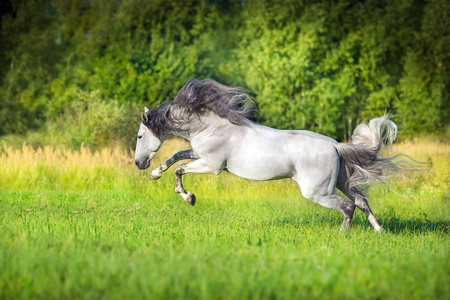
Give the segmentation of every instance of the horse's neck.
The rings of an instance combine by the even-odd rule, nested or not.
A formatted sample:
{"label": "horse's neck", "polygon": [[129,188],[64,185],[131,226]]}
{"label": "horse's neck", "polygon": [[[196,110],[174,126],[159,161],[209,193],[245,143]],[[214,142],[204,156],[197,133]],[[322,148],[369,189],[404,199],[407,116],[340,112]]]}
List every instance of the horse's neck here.
{"label": "horse's neck", "polygon": [[204,124],[199,120],[193,117],[192,118],[189,122],[181,122],[176,126],[172,128],[171,128],[169,136],[175,136],[180,137],[186,139],[190,141],[194,135],[195,136],[198,132],[203,131],[206,126],[206,124]]}
{"label": "horse's neck", "polygon": [[203,133],[208,134],[212,134],[222,132],[224,133],[229,132],[234,128],[238,126],[231,124],[229,120],[222,118],[212,113],[203,116],[199,119],[193,117],[190,122],[187,122],[178,126],[178,128],[172,131],[172,135],[184,138],[190,141],[196,136],[200,135]]}

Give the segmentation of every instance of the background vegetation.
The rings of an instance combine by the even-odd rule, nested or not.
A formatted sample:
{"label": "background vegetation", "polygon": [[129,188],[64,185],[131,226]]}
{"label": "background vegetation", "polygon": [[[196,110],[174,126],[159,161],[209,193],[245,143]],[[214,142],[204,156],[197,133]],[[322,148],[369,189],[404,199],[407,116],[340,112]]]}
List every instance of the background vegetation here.
{"label": "background vegetation", "polygon": [[246,0],[242,1],[170,0],[97,0],[47,1],[43,0],[1,1],[0,56],[0,135],[9,143],[26,141],[33,144],[60,144],[77,148],[83,143],[96,149],[117,142],[128,147],[133,143],[138,111],[145,105],[151,107],[173,98],[181,86],[190,78],[212,77],[226,84],[242,86],[252,91],[259,106],[261,123],[279,128],[311,129],[341,140],[347,139],[355,124],[388,111],[396,113],[403,138],[425,133],[449,137],[450,3],[444,0],[357,1],[353,0],[295,1]]}
{"label": "background vegetation", "polygon": [[[365,0],[305,1],[235,0],[0,0],[0,299],[126,299],[327,299],[447,299],[450,292],[449,253],[450,146],[447,142],[450,136],[449,78],[450,38],[450,3],[445,0]],[[362,212],[356,211],[351,230],[338,236],[342,215],[302,199],[297,185],[290,181],[252,182],[227,174],[185,176],[185,187],[197,195],[197,205],[193,208],[174,193],[173,169],[156,182],[147,181],[150,169],[141,172],[134,167],[132,150],[142,106],[152,107],[173,98],[187,79],[212,77],[225,84],[242,86],[252,91],[260,111],[259,122],[278,128],[310,129],[345,141],[356,124],[389,111],[395,113],[403,142],[394,144],[394,153],[406,153],[421,161],[432,162],[431,170],[396,179],[370,190],[370,205],[387,233],[376,235]],[[152,162],[152,167],[187,145],[187,141],[172,139],[166,142]],[[439,137],[414,141],[420,135]]]}

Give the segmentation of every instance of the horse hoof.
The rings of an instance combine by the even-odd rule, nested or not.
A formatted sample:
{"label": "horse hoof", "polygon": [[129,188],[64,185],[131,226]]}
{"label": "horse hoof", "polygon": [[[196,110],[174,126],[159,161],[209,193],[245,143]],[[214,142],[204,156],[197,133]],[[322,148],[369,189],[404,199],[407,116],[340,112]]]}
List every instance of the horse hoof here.
{"label": "horse hoof", "polygon": [[153,180],[152,181],[160,179],[162,175],[162,173],[157,173],[155,172],[154,174],[153,170],[149,177],[149,180]]}
{"label": "horse hoof", "polygon": [[376,230],[375,229],[375,233],[382,234],[387,232],[387,230],[385,230],[385,229],[381,227],[380,229]]}
{"label": "horse hoof", "polygon": [[187,201],[185,202],[187,202],[193,206],[195,205],[196,199],[195,195],[189,192],[188,195],[185,200]]}
{"label": "horse hoof", "polygon": [[347,227],[348,228],[341,227],[338,233],[340,234],[344,234],[347,233],[349,228]]}
{"label": "horse hoof", "polygon": [[153,181],[157,180],[161,178],[161,176],[156,176],[150,175],[149,178],[149,180]]}

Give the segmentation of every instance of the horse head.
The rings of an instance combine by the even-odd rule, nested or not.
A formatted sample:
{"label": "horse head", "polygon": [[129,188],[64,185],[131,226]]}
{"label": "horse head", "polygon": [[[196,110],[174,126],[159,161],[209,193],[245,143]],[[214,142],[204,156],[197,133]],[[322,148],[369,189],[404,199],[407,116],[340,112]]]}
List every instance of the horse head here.
{"label": "horse head", "polygon": [[155,155],[159,149],[162,143],[161,139],[156,135],[152,129],[150,118],[151,118],[150,111],[146,106],[145,108],[145,112],[141,114],[142,119],[142,123],[140,124],[139,129],[137,135],[137,140],[135,154],[135,164],[138,168],[142,170],[147,169],[150,165],[151,160]]}

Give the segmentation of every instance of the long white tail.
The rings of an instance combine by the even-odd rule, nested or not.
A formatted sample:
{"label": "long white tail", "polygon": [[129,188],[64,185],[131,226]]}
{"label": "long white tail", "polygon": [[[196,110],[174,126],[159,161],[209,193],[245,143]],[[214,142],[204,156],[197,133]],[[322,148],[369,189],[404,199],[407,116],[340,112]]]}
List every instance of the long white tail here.
{"label": "long white tail", "polygon": [[352,195],[376,182],[384,182],[385,180],[394,176],[400,172],[416,171],[421,170],[420,163],[406,155],[398,155],[386,158],[382,157],[382,149],[385,144],[391,146],[395,140],[397,135],[397,125],[386,115],[382,117],[373,119],[367,124],[361,124],[356,127],[352,136],[352,144],[346,144],[340,143],[335,146],[338,153],[343,163],[342,167],[346,167],[349,174],[347,185]]}

